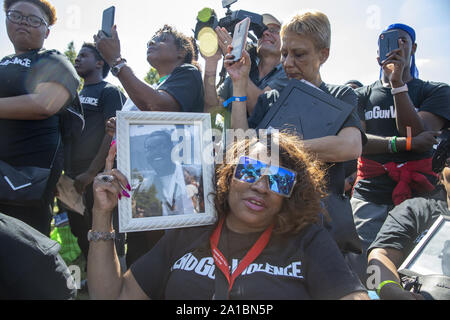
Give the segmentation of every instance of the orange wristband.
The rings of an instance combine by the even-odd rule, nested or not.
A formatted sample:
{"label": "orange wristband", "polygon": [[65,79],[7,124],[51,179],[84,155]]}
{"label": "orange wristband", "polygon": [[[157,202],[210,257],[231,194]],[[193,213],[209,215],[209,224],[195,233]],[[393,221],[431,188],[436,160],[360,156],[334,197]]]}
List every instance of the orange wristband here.
{"label": "orange wristband", "polygon": [[412,149],[412,128],[408,126],[406,129],[407,129],[407,138],[406,147],[406,151],[411,151]]}

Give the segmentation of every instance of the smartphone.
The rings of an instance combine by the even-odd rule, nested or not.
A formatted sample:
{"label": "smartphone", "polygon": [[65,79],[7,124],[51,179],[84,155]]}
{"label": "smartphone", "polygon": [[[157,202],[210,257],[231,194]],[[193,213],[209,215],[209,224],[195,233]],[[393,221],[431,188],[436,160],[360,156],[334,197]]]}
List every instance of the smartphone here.
{"label": "smartphone", "polygon": [[108,8],[103,11],[102,25],[102,29],[101,30],[109,37],[111,37],[111,28],[112,28],[114,24],[115,14],[115,7],[113,6],[109,8]]}
{"label": "smartphone", "polygon": [[399,36],[399,32],[396,30],[392,30],[390,31],[384,32],[380,35],[379,40],[379,49],[380,65],[386,58],[388,53],[389,53],[394,50],[399,48],[398,42]]}
{"label": "smartphone", "polygon": [[232,44],[233,49],[231,53],[234,57],[234,61],[237,61],[241,59],[243,49],[245,49],[245,45],[247,40],[250,23],[251,21],[249,17],[248,17],[236,24],[234,31],[233,37]]}

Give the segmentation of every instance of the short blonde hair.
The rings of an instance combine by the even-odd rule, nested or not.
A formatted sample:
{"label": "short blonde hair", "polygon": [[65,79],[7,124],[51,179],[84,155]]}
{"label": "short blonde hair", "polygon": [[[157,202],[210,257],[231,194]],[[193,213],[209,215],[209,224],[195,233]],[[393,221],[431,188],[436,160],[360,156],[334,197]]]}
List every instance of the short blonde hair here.
{"label": "short blonde hair", "polygon": [[307,36],[313,41],[315,45],[318,50],[326,48],[330,48],[331,42],[331,28],[330,23],[328,17],[324,13],[314,10],[305,10],[299,12],[292,17],[289,22],[283,25],[281,32],[281,38],[288,32],[293,32],[302,35]]}

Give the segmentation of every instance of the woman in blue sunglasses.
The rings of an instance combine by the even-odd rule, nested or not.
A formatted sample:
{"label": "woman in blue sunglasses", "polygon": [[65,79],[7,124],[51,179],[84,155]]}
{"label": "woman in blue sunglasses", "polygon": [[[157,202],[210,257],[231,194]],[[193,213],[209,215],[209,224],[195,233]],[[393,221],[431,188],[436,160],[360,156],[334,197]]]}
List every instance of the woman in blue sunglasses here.
{"label": "woman in blue sunglasses", "polygon": [[[218,217],[217,223],[211,226],[170,230],[152,250],[132,265],[125,275],[121,273],[112,238],[111,212],[117,205],[117,196],[129,182],[118,170],[111,170],[115,151],[113,146],[106,165],[107,171],[95,179],[94,187],[95,197],[92,232],[98,235],[90,243],[88,266],[89,290],[92,299],[104,299],[207,300],[266,300],[341,299],[368,299],[367,293],[356,276],[349,269],[335,242],[320,223],[327,216],[321,206],[321,201],[326,195],[324,191],[324,172],[321,164],[312,158],[304,149],[300,140],[295,136],[279,133],[279,159],[271,159],[264,154],[266,147],[256,139],[238,141],[228,155],[238,155],[233,162],[220,165],[216,169],[217,187],[214,202]],[[238,150],[251,150],[246,154],[239,154]]]}

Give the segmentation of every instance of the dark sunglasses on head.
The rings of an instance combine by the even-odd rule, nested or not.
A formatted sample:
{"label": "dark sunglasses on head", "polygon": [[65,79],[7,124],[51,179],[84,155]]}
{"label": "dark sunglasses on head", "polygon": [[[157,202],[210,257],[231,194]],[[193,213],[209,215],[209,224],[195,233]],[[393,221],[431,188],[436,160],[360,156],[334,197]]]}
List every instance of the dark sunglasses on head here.
{"label": "dark sunglasses on head", "polygon": [[289,198],[293,191],[296,181],[297,172],[282,167],[269,165],[260,161],[244,156],[239,159],[239,162],[236,166],[234,174],[234,179],[251,184],[255,183],[267,175],[268,184],[270,191],[281,196]]}

